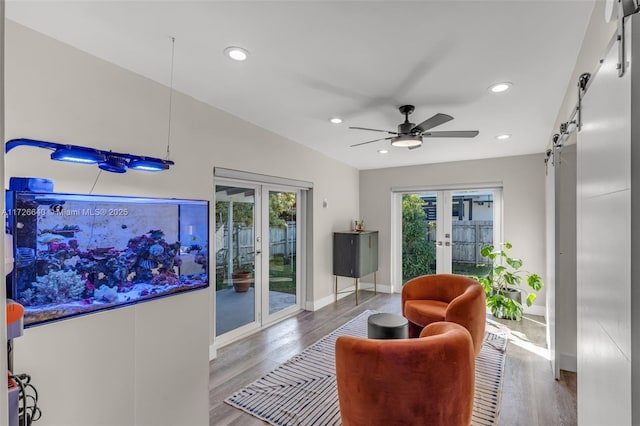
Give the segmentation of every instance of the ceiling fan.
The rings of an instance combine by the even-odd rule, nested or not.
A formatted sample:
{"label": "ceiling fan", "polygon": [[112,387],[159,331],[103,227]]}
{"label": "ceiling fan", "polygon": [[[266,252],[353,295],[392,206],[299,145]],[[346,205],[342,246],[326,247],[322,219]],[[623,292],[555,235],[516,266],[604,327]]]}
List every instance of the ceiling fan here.
{"label": "ceiling fan", "polygon": [[351,129],[366,130],[386,133],[394,136],[387,137],[350,145],[352,147],[359,146],[383,140],[391,140],[391,145],[398,147],[406,147],[410,149],[419,148],[422,144],[423,137],[428,137],[432,138],[439,137],[472,138],[479,134],[478,130],[470,131],[427,131],[433,128],[449,121],[454,120],[452,116],[446,114],[438,113],[417,125],[408,121],[408,117],[416,108],[412,105],[404,105],[399,107],[400,113],[405,115],[405,119],[404,123],[398,124],[398,131],[392,131],[358,127],[348,127]]}

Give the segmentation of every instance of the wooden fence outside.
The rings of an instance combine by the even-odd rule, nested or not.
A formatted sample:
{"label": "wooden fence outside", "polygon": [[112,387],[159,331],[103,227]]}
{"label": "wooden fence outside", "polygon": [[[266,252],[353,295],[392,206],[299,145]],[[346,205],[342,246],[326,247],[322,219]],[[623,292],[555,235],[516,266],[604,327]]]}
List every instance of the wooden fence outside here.
{"label": "wooden fence outside", "polygon": [[490,260],[480,255],[482,247],[493,243],[493,221],[458,221],[453,223],[452,230],[452,240],[453,244],[452,251],[452,261],[455,263],[467,263],[469,264],[490,263]]}
{"label": "wooden fence outside", "polygon": [[[474,264],[489,264],[490,260],[480,255],[482,247],[493,243],[493,221],[471,221],[453,221],[452,226],[452,261],[455,263]],[[435,230],[431,227],[427,239],[435,243]]]}
{"label": "wooden fence outside", "polygon": [[[296,222],[287,222],[287,227],[270,227],[269,232],[269,253],[271,257],[275,256],[292,257],[296,256]],[[237,265],[241,266],[247,263],[252,263],[254,259],[254,236],[253,227],[236,227],[234,230],[233,258],[237,260]],[[227,229],[225,228],[221,240],[216,248],[218,251],[222,250],[226,251],[227,235]]]}

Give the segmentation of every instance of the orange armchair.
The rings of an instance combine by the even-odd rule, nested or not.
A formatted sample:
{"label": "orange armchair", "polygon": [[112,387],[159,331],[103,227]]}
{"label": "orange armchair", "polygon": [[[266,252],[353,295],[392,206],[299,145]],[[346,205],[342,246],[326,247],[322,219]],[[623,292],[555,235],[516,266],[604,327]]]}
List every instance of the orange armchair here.
{"label": "orange armchair", "polygon": [[443,321],[453,322],[463,326],[470,332],[474,345],[475,356],[480,353],[484,337],[486,320],[486,304],[484,288],[475,280],[462,275],[442,274],[421,276],[411,279],[402,288],[402,312],[409,322],[409,337],[417,337],[420,333],[421,329],[432,322]]}
{"label": "orange armchair", "polygon": [[452,426],[469,426],[473,407],[475,376],[475,358],[470,334],[465,328],[454,323],[440,322],[426,326],[418,339],[397,339],[383,340],[341,336],[336,340],[336,375],[341,417],[344,426],[409,425]]}

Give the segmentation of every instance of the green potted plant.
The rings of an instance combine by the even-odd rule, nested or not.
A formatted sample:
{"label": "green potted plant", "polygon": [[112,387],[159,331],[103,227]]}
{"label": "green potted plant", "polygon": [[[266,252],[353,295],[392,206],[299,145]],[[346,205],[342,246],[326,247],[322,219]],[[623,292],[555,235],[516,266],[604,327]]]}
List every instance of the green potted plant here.
{"label": "green potted plant", "polygon": [[[521,259],[510,257],[507,251],[512,248],[512,244],[505,242],[497,248],[492,245],[482,247],[481,255],[492,261],[492,268],[486,275],[479,277],[474,277],[484,288],[486,295],[487,305],[495,317],[504,319],[521,320],[523,312],[522,293],[526,294],[526,306],[531,306],[536,299],[538,291],[544,286],[540,275],[522,270],[523,263]],[[524,280],[531,290],[519,286]]]}

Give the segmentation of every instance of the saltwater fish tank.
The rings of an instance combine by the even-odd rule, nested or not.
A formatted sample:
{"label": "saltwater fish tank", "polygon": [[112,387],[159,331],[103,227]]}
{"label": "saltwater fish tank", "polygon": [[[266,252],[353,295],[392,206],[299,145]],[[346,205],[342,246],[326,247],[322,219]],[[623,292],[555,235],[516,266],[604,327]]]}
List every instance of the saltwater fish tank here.
{"label": "saltwater fish tank", "polygon": [[25,307],[24,320],[25,327],[107,309],[111,309],[178,293],[207,287],[209,282],[208,265],[209,214],[207,201],[174,199],[47,193],[24,191],[6,191],[7,231],[13,235],[14,255],[14,269],[7,279],[7,295]]}

